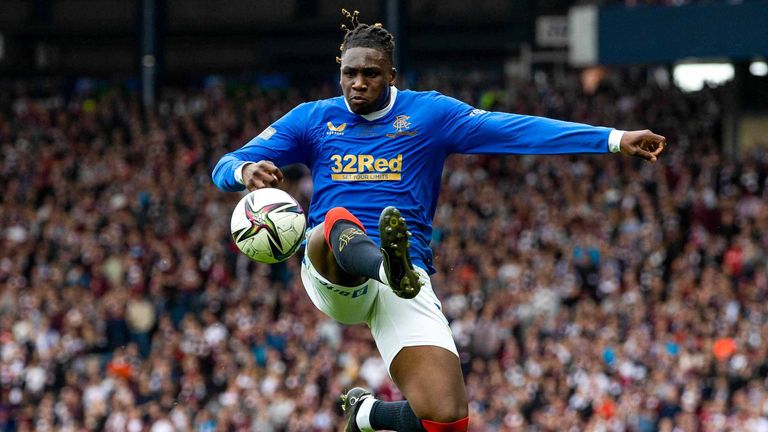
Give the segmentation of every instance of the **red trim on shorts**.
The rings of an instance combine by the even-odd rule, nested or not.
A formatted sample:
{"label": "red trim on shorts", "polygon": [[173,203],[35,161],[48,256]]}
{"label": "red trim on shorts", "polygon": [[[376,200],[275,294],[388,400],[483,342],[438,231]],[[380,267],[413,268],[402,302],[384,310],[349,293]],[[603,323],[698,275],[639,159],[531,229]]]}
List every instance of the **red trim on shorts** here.
{"label": "red trim on shorts", "polygon": [[336,222],[342,220],[354,223],[363,230],[364,234],[366,232],[365,228],[358,218],[343,207],[334,207],[326,213],[324,227],[324,235],[326,243],[331,250],[333,249],[330,240],[330,236],[332,229]]}
{"label": "red trim on shorts", "polygon": [[464,418],[450,423],[445,423],[435,422],[428,420],[421,420],[423,427],[429,432],[468,432],[469,417]]}

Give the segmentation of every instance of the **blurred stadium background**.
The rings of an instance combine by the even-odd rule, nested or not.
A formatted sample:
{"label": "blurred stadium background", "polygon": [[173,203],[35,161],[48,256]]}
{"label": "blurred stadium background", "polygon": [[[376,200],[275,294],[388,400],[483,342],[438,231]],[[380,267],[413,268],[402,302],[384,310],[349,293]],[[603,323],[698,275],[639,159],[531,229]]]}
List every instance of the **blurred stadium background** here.
{"label": "blurred stadium background", "polygon": [[[439,271],[434,280],[459,347],[470,398],[472,431],[768,431],[768,202],[768,1],[635,0],[576,3],[570,0],[393,0],[371,1],[303,0],[3,0],[0,4],[0,384],[0,429],[4,431],[172,431],[338,431],[341,427],[336,395],[355,383],[372,388],[383,398],[399,399],[365,327],[341,327],[315,311],[299,283],[297,259],[276,266],[256,265],[237,253],[228,239],[229,214],[239,195],[217,192],[209,180],[210,168],[222,153],[238,147],[300,101],[337,95],[340,8],[359,9],[365,22],[382,21],[398,38],[401,87],[438,90],[484,108],[626,128],[649,128],[668,137],[669,150],[655,166],[621,157],[453,157],[446,168],[433,242]],[[313,188],[303,168],[293,167],[286,188],[307,203]]]}

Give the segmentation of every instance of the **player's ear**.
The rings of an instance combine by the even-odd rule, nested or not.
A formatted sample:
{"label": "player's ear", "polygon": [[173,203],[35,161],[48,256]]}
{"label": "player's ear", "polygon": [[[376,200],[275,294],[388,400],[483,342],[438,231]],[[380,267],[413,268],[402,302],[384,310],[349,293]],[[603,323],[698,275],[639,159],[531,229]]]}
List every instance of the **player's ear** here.
{"label": "player's ear", "polygon": [[391,70],[391,76],[389,82],[389,86],[394,85],[396,79],[397,73],[397,69],[393,67]]}

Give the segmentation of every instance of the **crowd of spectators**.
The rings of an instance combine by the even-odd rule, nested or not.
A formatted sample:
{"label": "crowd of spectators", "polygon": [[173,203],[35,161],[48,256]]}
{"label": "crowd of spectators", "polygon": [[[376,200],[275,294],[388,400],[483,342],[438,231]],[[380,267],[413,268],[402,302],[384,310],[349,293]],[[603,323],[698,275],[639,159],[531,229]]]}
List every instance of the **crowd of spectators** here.
{"label": "crowd of spectators", "polygon": [[[63,92],[55,83],[4,83],[0,87],[0,184],[0,431],[41,431],[338,431],[341,427],[337,396],[352,385],[368,386],[382,399],[400,399],[365,326],[340,326],[315,310],[300,284],[298,258],[273,267],[254,263],[235,251],[229,239],[229,214],[240,195],[220,192],[210,183],[210,169],[221,154],[240,146],[300,101],[335,95],[331,85],[301,93],[222,85],[162,93],[156,108],[145,112],[137,95],[109,87]],[[438,271],[432,281],[453,329],[468,387],[472,431],[768,431],[768,314],[764,313],[768,292],[767,155],[756,153],[728,159],[720,147],[722,88],[688,94],[649,83],[640,75],[607,80],[593,95],[583,94],[577,76],[493,85],[482,75],[467,75],[456,81],[427,76],[414,87],[438,89],[481,107],[631,129],[648,127],[669,137],[670,148],[657,165],[615,155],[523,157],[452,156],[446,167],[433,240]],[[306,203],[313,189],[304,169],[288,169],[287,190]]]}

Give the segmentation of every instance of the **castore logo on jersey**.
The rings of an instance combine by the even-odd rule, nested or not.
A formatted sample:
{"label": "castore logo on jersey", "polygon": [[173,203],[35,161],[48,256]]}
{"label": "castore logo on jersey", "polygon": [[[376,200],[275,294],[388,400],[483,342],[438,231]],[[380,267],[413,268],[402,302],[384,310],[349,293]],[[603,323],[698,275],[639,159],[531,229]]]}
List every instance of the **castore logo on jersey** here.
{"label": "castore logo on jersey", "polygon": [[338,136],[344,135],[344,131],[346,128],[347,124],[343,122],[340,126],[335,126],[330,120],[327,124],[328,132],[327,130],[326,135],[340,135]]}

